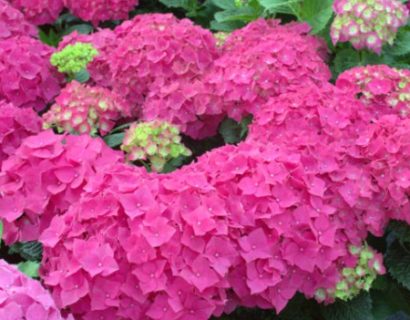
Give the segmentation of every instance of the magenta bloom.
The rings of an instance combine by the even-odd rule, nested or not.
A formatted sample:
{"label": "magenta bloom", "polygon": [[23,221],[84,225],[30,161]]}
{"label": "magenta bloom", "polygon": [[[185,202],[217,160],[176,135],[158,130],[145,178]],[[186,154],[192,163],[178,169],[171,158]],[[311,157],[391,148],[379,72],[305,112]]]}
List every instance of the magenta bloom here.
{"label": "magenta bloom", "polygon": [[10,102],[19,107],[31,107],[37,111],[43,110],[50,101],[59,93],[61,80],[56,74],[56,70],[50,64],[49,59],[54,49],[43,44],[38,40],[24,36],[22,36],[3,40],[0,40],[0,68],[1,72],[0,79],[0,98]]}
{"label": "magenta bloom", "polygon": [[35,38],[38,36],[37,31],[34,25],[33,25],[25,19],[24,15],[5,0],[0,0],[0,39],[4,39],[17,36],[25,35],[30,36]]}
{"label": "magenta bloom", "polygon": [[128,13],[138,5],[138,0],[84,0],[80,1],[74,0],[63,0],[64,4],[73,14],[77,16],[83,20],[92,22],[96,26],[101,22],[111,20],[123,20],[128,18]]}
{"label": "magenta bloom", "polygon": [[9,0],[13,6],[20,10],[28,21],[36,25],[51,24],[56,20],[62,11],[64,6],[63,4],[63,0]]}
{"label": "magenta bloom", "polygon": [[[1,297],[0,308],[0,319],[15,320],[21,319],[44,320],[64,320],[50,295],[41,285],[38,281],[31,279],[24,275],[14,266],[7,264],[4,260],[0,260],[0,293]],[[66,320],[73,319],[73,318],[70,317]]]}

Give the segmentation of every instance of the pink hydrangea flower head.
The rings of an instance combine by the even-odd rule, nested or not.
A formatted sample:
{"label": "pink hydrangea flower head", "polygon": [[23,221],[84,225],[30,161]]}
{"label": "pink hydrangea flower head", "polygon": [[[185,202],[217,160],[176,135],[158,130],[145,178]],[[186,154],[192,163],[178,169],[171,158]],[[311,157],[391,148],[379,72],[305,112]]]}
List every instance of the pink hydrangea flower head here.
{"label": "pink hydrangea flower head", "polygon": [[[211,32],[193,24],[189,19],[180,20],[170,14],[145,14],[136,16],[133,20],[127,21],[116,28],[115,32],[119,40],[110,56],[110,63],[112,72],[114,89],[125,96],[130,102],[140,107],[143,103],[148,94],[153,94],[151,87],[158,83],[153,89],[158,90],[160,83],[177,81],[181,79],[194,80],[205,72],[210,66],[217,55],[215,40]],[[176,110],[178,105],[174,106]]]}
{"label": "pink hydrangea flower head", "polygon": [[36,25],[51,24],[55,21],[63,10],[64,6],[63,4],[63,0],[9,0],[13,6],[20,10],[24,15],[28,21]]}
{"label": "pink hydrangea flower head", "polygon": [[73,81],[62,90],[55,103],[48,112],[43,115],[43,124],[44,128],[56,127],[59,132],[64,132],[80,134],[87,134],[96,135],[97,133],[103,136],[110,132],[120,118],[130,116],[130,109],[127,103],[117,95],[107,89],[99,87],[93,87]]}
{"label": "pink hydrangea flower head", "polygon": [[17,241],[26,241],[37,240],[42,231],[48,227],[52,218],[56,215],[62,214],[79,198],[85,187],[93,179],[94,173],[107,168],[116,163],[123,162],[123,157],[121,152],[111,150],[102,140],[94,139],[87,135],[78,136],[66,135],[57,135],[48,130],[26,138],[15,152],[3,162],[0,178],[0,217],[5,225],[4,242],[13,243]]}
{"label": "pink hydrangea flower head", "polygon": [[101,29],[94,33],[88,35],[84,34],[79,34],[76,30],[63,38],[59,45],[57,50],[61,51],[69,45],[74,45],[77,43],[90,43],[99,53],[92,61],[88,63],[87,68],[90,74],[91,81],[97,84],[97,85],[110,88],[111,86],[111,75],[110,60],[109,58],[112,51],[115,47],[117,42],[117,37],[113,31],[107,28]]}
{"label": "pink hydrangea flower head", "polygon": [[138,4],[138,0],[85,0],[81,1],[71,0],[63,0],[66,7],[75,15],[83,20],[92,22],[94,25],[98,25],[101,22],[111,20],[120,20],[128,19],[128,13],[135,8]]}
{"label": "pink hydrangea flower head", "polygon": [[[255,113],[257,107],[266,102],[270,97],[279,95],[302,83],[327,81],[330,77],[330,72],[323,59],[325,45],[316,38],[308,35],[309,27],[303,24],[280,25],[278,20],[268,20],[260,19],[229,35],[222,49],[222,54],[206,74],[203,81],[213,94],[208,100],[210,104],[215,106],[216,110],[221,109],[233,119],[238,120],[250,113]],[[260,41],[261,37],[265,41]]]}
{"label": "pink hydrangea flower head", "polygon": [[33,107],[36,111],[43,110],[46,106],[60,91],[61,78],[56,73],[49,61],[53,49],[43,44],[38,40],[23,36],[0,40],[0,70],[2,70],[0,78],[0,98],[10,102],[19,107]]}
{"label": "pink hydrangea flower head", "polygon": [[0,293],[2,297],[0,305],[0,319],[30,319],[53,320],[64,320],[56,306],[51,296],[41,285],[38,281],[31,279],[24,275],[14,266],[12,266],[3,260],[0,260]]}
{"label": "pink hydrangea flower head", "polygon": [[359,98],[366,106],[370,110],[377,116],[385,114],[397,114],[404,118],[409,116],[410,110],[410,71],[404,69],[400,70],[384,65],[376,65],[374,66],[356,67],[346,71],[338,77],[336,84],[339,88],[345,89],[358,96]]}
{"label": "pink hydrangea flower head", "polygon": [[9,156],[14,154],[17,149],[25,138],[31,135],[36,134],[41,131],[41,119],[33,110],[28,108],[24,109],[18,108],[4,101],[0,101],[0,168],[2,162]]}
{"label": "pink hydrangea flower head", "polygon": [[190,156],[191,152],[181,142],[180,132],[178,128],[166,122],[158,121],[151,122],[135,123],[127,130],[122,144],[121,149],[127,153],[127,160],[132,162],[135,161],[149,161],[153,170],[158,172],[162,171],[167,161],[183,156]]}
{"label": "pink hydrangea flower head", "polygon": [[22,35],[26,35],[31,36],[35,38],[38,36],[37,31],[34,25],[27,21],[22,13],[5,0],[0,0],[0,39],[4,39],[8,38]]}
{"label": "pink hydrangea flower head", "polygon": [[334,44],[341,42],[351,42],[354,48],[360,50],[366,48],[379,54],[384,43],[393,44],[397,31],[399,27],[406,24],[409,14],[408,8],[399,1],[395,0],[336,0],[333,6],[336,16],[331,27],[331,37]]}

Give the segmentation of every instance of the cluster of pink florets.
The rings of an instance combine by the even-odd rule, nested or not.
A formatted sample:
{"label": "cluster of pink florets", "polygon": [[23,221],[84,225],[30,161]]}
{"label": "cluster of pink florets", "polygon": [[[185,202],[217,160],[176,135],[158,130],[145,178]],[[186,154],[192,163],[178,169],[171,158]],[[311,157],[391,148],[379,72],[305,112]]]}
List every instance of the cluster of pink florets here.
{"label": "cluster of pink florets", "polygon": [[44,229],[48,227],[51,219],[57,214],[65,212],[70,206],[77,201],[89,181],[93,177],[94,173],[118,162],[123,162],[123,155],[106,147],[103,141],[84,136],[58,135],[49,130],[25,139],[15,154],[4,161],[0,178],[0,211],[5,230],[4,240],[9,243],[20,241],[29,241],[37,239]]}
{"label": "cluster of pink florets", "polygon": [[97,25],[101,22],[111,20],[128,19],[128,13],[138,5],[138,0],[84,0],[80,1],[76,0],[64,0],[65,6],[76,16],[83,20],[92,22],[95,25]]}
{"label": "cluster of pink florets", "polygon": [[[29,278],[16,269],[18,268],[9,265],[4,260],[0,260],[0,293],[1,297],[0,308],[0,318],[10,320],[30,319],[53,320],[61,320],[65,319],[61,315],[49,293],[43,288],[39,282]],[[67,320],[73,318],[69,317]]]}
{"label": "cluster of pink florets", "polygon": [[47,128],[54,127],[60,132],[64,132],[78,134],[89,134],[94,135],[99,134],[103,136],[107,134],[112,130],[119,119],[131,116],[130,109],[126,102],[117,95],[102,87],[93,87],[82,84],[74,80],[62,90],[55,103],[48,112],[43,115],[44,127]]}
{"label": "cluster of pink florets", "polygon": [[335,0],[333,7],[336,15],[331,28],[331,35],[333,43],[350,41],[355,49],[360,49],[367,48],[377,53],[381,53],[382,45],[385,43],[393,44],[398,28],[406,23],[409,15],[409,11],[406,6],[397,0]]}
{"label": "cluster of pink florets", "polygon": [[376,66],[356,67],[346,71],[338,77],[336,85],[340,88],[346,89],[353,94],[357,95],[361,101],[377,115],[388,114],[398,114],[404,117],[408,117],[410,110],[410,71],[405,69],[400,70],[389,67],[385,65],[374,65]]}
{"label": "cluster of pink florets", "polygon": [[36,25],[40,25],[44,24],[53,23],[58,17],[62,11],[64,7],[63,0],[9,0],[13,6],[20,10],[24,15],[27,20]]}
{"label": "cluster of pink florets", "polygon": [[21,109],[14,106],[13,105],[0,100],[0,168],[3,161],[9,156],[15,153],[24,138],[36,134],[41,131],[41,118],[31,109]]}
{"label": "cluster of pink florets", "polygon": [[10,102],[19,107],[29,107],[33,108],[37,111],[45,109],[46,105],[60,92],[60,78],[56,75],[56,71],[51,65],[49,61],[53,49],[43,44],[38,40],[24,36],[20,36],[7,39],[0,40],[0,98]]}
{"label": "cluster of pink florets", "polygon": [[32,24],[25,20],[24,15],[5,0],[0,0],[0,39],[5,39],[11,37],[22,35],[26,35],[30,36],[37,37],[37,32],[36,28]]}

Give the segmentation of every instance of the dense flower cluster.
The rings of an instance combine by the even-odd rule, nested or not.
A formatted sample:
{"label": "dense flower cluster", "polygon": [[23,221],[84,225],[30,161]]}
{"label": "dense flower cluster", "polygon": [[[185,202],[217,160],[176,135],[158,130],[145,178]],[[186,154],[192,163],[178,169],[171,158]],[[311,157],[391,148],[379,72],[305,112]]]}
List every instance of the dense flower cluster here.
{"label": "dense flower cluster", "polygon": [[11,37],[22,35],[26,35],[34,37],[37,37],[37,31],[33,25],[27,21],[25,19],[24,15],[5,0],[0,0],[0,39],[5,39]]}
{"label": "dense flower cluster", "polygon": [[52,23],[54,22],[62,11],[64,6],[63,4],[63,0],[9,0],[13,6],[20,10],[24,15],[27,20],[36,25],[40,25]]}
{"label": "dense flower cluster", "polygon": [[260,19],[232,33],[226,40],[221,57],[215,61],[214,66],[206,76],[204,81],[208,87],[212,86],[211,92],[219,97],[222,102],[217,103],[210,101],[212,108],[222,108],[231,118],[239,120],[245,115],[256,112],[258,107],[271,97],[276,96],[304,83],[327,81],[330,77],[330,72],[323,59],[326,53],[325,44],[313,37],[307,35],[309,28],[307,24],[296,24],[280,25],[278,20],[266,20]]}
{"label": "dense flower cluster", "polygon": [[[39,282],[29,278],[21,273],[17,268],[8,264],[4,260],[0,260],[0,293],[1,297],[0,306],[0,319],[9,320],[31,319],[52,320],[61,320],[65,319],[61,315],[49,293],[43,288]],[[67,320],[72,319],[70,316]]]}
{"label": "dense flower cluster", "polygon": [[130,116],[130,112],[128,104],[115,94],[104,88],[87,86],[76,81],[73,81],[62,90],[55,103],[48,112],[43,115],[44,128],[56,127],[59,132],[65,132],[79,134],[89,134],[94,135],[98,133],[103,136],[110,132],[118,120],[124,117]]}
{"label": "dense flower cluster", "polygon": [[91,21],[94,25],[98,25],[101,21],[113,20],[126,19],[128,18],[128,14],[134,7],[138,5],[138,0],[84,0],[80,1],[76,0],[63,0],[66,6],[73,14],[86,21]]}
{"label": "dense flower cluster", "polygon": [[79,42],[73,45],[68,45],[63,49],[52,54],[50,61],[53,66],[57,67],[58,71],[62,73],[66,73],[69,75],[74,75],[84,69],[86,69],[87,65],[98,55],[98,51],[91,45],[92,44]]}
{"label": "dense flower cluster", "polygon": [[31,109],[22,109],[0,100],[0,168],[3,161],[9,156],[15,153],[16,150],[20,145],[23,139],[29,136],[40,132],[41,128],[41,118]]}
{"label": "dense flower cluster", "polygon": [[181,142],[180,132],[178,128],[166,122],[158,121],[154,121],[152,122],[135,123],[127,130],[122,144],[121,149],[127,153],[127,160],[132,162],[140,160],[149,161],[153,170],[159,172],[163,170],[165,164],[170,160],[183,156],[190,156],[191,152]]}
{"label": "dense flower cluster", "polygon": [[64,37],[59,44],[58,51],[61,51],[69,45],[74,45],[79,42],[82,43],[90,43],[99,53],[87,66],[87,70],[89,71],[92,81],[99,85],[106,87],[111,87],[111,83],[112,79],[111,74],[109,57],[117,42],[117,38],[115,34],[112,30],[106,28],[98,31],[90,35],[80,34],[76,31],[75,31]]}
{"label": "dense flower cluster", "polygon": [[333,43],[350,41],[353,47],[360,50],[366,48],[380,54],[383,43],[392,44],[394,40],[399,27],[406,24],[409,15],[409,11],[406,6],[397,0],[335,0],[333,7],[336,14],[334,21],[331,27],[331,35]]}
{"label": "dense flower cluster", "polygon": [[[137,16],[132,20],[126,21],[115,30],[117,37],[117,43],[110,55],[114,89],[123,94],[133,103],[141,106],[148,94],[153,91],[152,86],[158,87],[167,86],[182,79],[193,80],[208,69],[217,55],[215,40],[211,32],[195,25],[188,19],[179,20],[170,14],[146,14]],[[180,105],[176,104],[173,108],[177,109]],[[178,97],[182,94],[173,94]],[[172,91],[167,95],[172,95]]]}
{"label": "dense flower cluster", "polygon": [[106,147],[103,141],[85,136],[56,135],[51,131],[46,131],[36,135],[31,136],[25,139],[20,147],[14,154],[4,161],[0,178],[0,211],[5,230],[4,239],[6,243],[12,243],[18,241],[29,241],[37,239],[43,230],[48,227],[51,219],[64,211],[79,198],[84,188],[96,172],[124,160],[122,154]]}
{"label": "dense flower cluster", "polygon": [[346,71],[339,76],[335,85],[347,90],[353,94],[357,95],[361,101],[365,104],[367,108],[371,108],[376,116],[386,114],[398,114],[403,117],[408,117],[410,110],[410,71],[405,69],[401,70],[395,69],[385,65],[377,65],[373,66],[356,67]]}
{"label": "dense flower cluster", "polygon": [[48,103],[59,93],[60,87],[60,80],[57,76],[49,61],[53,49],[32,38],[21,36],[0,40],[0,98],[13,103],[16,107],[31,107],[38,111],[44,109]]}

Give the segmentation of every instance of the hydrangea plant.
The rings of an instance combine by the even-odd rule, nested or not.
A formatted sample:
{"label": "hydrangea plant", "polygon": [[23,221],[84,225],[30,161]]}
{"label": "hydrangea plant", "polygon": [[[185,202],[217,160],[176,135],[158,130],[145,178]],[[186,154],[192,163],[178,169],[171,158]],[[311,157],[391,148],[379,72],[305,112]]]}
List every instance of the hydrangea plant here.
{"label": "hydrangea plant", "polygon": [[182,144],[179,130],[177,127],[172,125],[167,122],[157,121],[151,121],[153,122],[134,123],[126,132],[121,149],[127,153],[127,160],[130,161],[139,161],[137,160],[149,161],[153,170],[159,172],[163,170],[164,166],[169,160],[177,158],[181,156],[190,156],[191,152]]}

